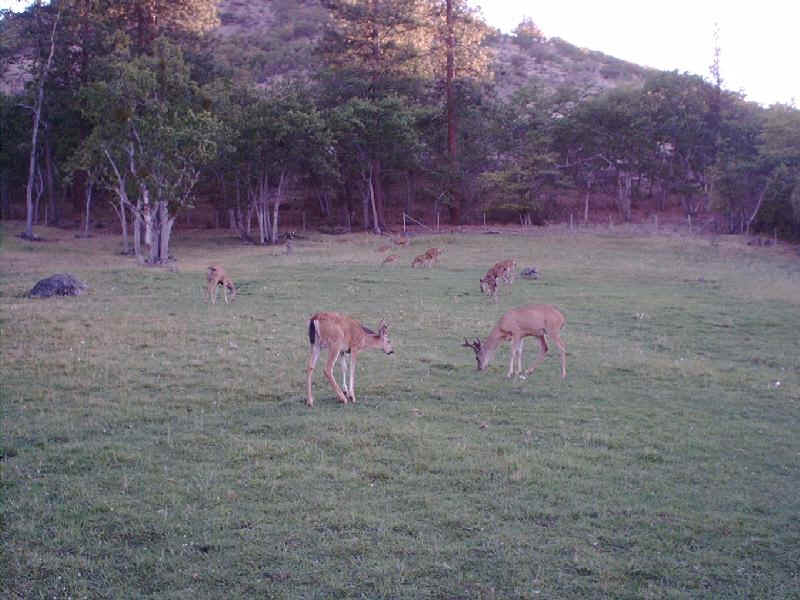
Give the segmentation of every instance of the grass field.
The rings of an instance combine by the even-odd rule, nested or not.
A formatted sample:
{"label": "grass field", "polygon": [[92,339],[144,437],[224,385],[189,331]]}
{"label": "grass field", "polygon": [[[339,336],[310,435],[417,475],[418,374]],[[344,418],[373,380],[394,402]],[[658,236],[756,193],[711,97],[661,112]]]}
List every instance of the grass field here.
{"label": "grass field", "polygon": [[[417,236],[398,263],[379,269],[381,240],[368,235],[330,236],[308,234],[288,257],[275,249],[241,245],[222,232],[177,232],[173,244],[178,271],[144,268],[117,254],[120,240],[112,235],[76,240],[69,231],[37,229],[47,242],[23,242],[12,223],[3,232],[0,260],[0,379],[2,386],[0,597],[7,598],[606,598],[799,598],[800,587],[800,259],[788,252],[748,247],[740,240],[685,237],[551,233]],[[340,405],[317,365],[314,409],[304,406],[308,316],[321,309],[347,312],[374,328],[382,317],[390,321],[394,356],[371,350],[361,355],[356,376],[358,404]],[[504,345],[487,371],[479,373],[463,337],[484,337],[504,310],[532,301],[554,303],[566,314],[567,380],[561,380],[557,351],[526,381],[505,379],[511,347]],[[494,261],[508,257],[540,270],[540,281],[519,280],[494,303],[479,294],[478,279]],[[39,278],[68,270],[91,286],[81,297],[36,300],[23,297]],[[210,305],[203,298],[204,270],[211,262],[223,263],[240,288],[235,303]],[[434,269],[409,269],[412,257],[433,244],[446,250]],[[536,341],[527,342],[525,364],[533,361]]]}

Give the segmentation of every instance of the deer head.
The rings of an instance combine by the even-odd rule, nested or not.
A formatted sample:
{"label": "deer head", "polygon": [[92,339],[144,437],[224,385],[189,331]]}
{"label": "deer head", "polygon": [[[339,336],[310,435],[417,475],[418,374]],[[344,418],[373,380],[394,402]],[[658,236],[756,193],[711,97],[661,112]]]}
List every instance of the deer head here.
{"label": "deer head", "polygon": [[381,320],[378,331],[380,338],[383,351],[388,355],[393,354],[393,348],[388,334],[389,326],[384,320]]}
{"label": "deer head", "polygon": [[475,353],[477,362],[477,370],[481,370],[485,369],[488,363],[488,355],[484,348],[483,348],[481,344],[480,339],[476,338],[474,342],[469,342],[465,337],[465,343],[462,345],[473,349]]}

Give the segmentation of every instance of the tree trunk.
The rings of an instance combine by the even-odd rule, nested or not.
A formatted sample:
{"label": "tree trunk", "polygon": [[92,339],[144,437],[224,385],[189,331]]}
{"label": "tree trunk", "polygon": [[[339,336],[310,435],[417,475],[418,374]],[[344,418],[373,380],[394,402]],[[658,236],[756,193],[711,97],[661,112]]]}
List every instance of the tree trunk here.
{"label": "tree trunk", "polygon": [[142,200],[140,196],[137,200],[136,209],[134,213],[133,222],[133,236],[134,254],[138,260],[142,255],[142,229],[144,224],[142,218]]}
{"label": "tree trunk", "polygon": [[371,176],[370,181],[371,203],[373,218],[373,229],[374,233],[379,234],[385,229],[384,210],[384,197],[381,179],[381,161],[377,159],[372,161],[370,169]]}
{"label": "tree trunk", "polygon": [[450,193],[451,197],[450,214],[450,219],[453,224],[460,222],[461,216],[460,195],[454,180],[456,169],[457,147],[457,124],[455,112],[455,102],[453,90],[455,74],[455,47],[453,5],[452,0],[446,0],[446,101],[447,123],[447,146],[450,171]]}
{"label": "tree trunk", "polygon": [[89,237],[90,220],[91,202],[92,202],[93,188],[94,183],[90,177],[87,183],[85,191],[85,208],[84,206],[85,214],[83,228],[83,237]]}
{"label": "tree trunk", "polygon": [[160,234],[159,251],[159,264],[167,264],[169,260],[169,246],[172,230],[176,217],[169,215],[166,202],[162,202],[161,205],[162,206],[161,210],[162,216]]}
{"label": "tree trunk", "polygon": [[61,14],[61,9],[59,9],[51,31],[49,56],[43,69],[38,83],[33,113],[33,125],[32,129],[28,179],[26,190],[26,227],[23,236],[28,239],[34,239],[33,228],[33,195],[34,178],[37,166],[36,161],[38,131],[40,124],[43,106],[44,86],[46,78],[52,63],[55,47],[55,34]]}
{"label": "tree trunk", "polygon": [[130,251],[129,248],[128,229],[127,216],[127,210],[126,206],[127,202],[127,197],[121,197],[119,205],[119,214],[121,226],[122,248],[122,255],[128,255]]}
{"label": "tree trunk", "polygon": [[631,218],[631,196],[632,176],[626,172],[618,172],[617,206],[625,222],[630,222]]}
{"label": "tree trunk", "polygon": [[280,177],[276,194],[273,203],[273,219],[271,233],[271,240],[273,244],[276,244],[278,240],[278,224],[279,210],[284,196],[286,183],[287,183],[286,173],[284,171]]}

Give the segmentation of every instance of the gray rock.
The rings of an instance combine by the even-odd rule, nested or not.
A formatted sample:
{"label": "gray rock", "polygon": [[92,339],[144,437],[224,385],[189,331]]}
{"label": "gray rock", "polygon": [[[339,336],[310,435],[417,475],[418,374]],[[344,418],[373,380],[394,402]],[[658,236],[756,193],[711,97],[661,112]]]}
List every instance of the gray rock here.
{"label": "gray rock", "polygon": [[55,274],[47,278],[40,280],[27,294],[29,297],[40,298],[50,297],[55,295],[60,296],[76,296],[81,294],[84,290],[88,288],[87,284],[70,274],[67,273],[63,274]]}

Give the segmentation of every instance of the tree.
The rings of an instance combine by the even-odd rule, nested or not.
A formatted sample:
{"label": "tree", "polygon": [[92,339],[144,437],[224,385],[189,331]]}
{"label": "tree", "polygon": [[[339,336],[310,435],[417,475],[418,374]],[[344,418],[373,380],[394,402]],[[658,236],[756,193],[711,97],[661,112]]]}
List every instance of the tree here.
{"label": "tree", "polygon": [[396,95],[391,95],[375,100],[354,98],[332,111],[331,119],[339,164],[357,170],[360,179],[364,212],[364,227],[368,230],[369,216],[372,215],[372,228],[375,233],[379,233],[386,228],[383,203],[375,188],[375,182],[380,180],[380,170],[386,167],[407,169],[414,161],[419,149],[420,141],[417,133],[418,121],[424,112],[409,103],[406,98]]}
{"label": "tree", "polygon": [[[222,125],[205,107],[197,85],[193,82],[180,49],[161,37],[154,44],[154,54],[131,58],[124,46],[106,63],[106,77],[85,87],[82,94],[85,116],[93,125],[92,135],[85,141],[84,152],[87,156],[104,155],[107,163],[103,171],[107,184],[118,194],[121,210],[132,209],[145,226],[145,242],[150,246],[147,261],[154,264],[169,260],[169,243],[173,224],[179,210],[192,207],[193,191],[202,170],[216,155],[218,146],[224,135]],[[139,192],[135,206],[128,199],[128,192],[131,186]]]}
{"label": "tree", "polygon": [[45,12],[41,10],[41,5],[37,3],[37,22],[40,30],[49,31],[49,36],[44,44],[39,43],[36,64],[38,65],[33,104],[31,111],[33,116],[28,176],[26,188],[26,225],[22,237],[32,240],[36,238],[33,232],[34,207],[33,196],[33,189],[37,172],[37,158],[39,129],[42,118],[42,112],[44,101],[44,87],[52,63],[56,45],[56,34],[61,14],[61,10],[55,13],[47,24],[43,26],[41,18]]}
{"label": "tree", "polygon": [[[263,243],[265,231],[269,231],[271,243],[278,243],[278,223],[280,207],[287,201],[287,188],[293,180],[312,172],[321,175],[331,172],[333,167],[333,141],[325,119],[303,88],[296,85],[278,86],[266,93],[245,110],[245,126],[242,131],[243,143],[239,155],[241,163],[250,183],[253,198],[257,200]],[[268,228],[263,220],[270,218],[267,212],[269,198],[271,199],[272,221]]]}
{"label": "tree", "polygon": [[546,191],[562,184],[556,156],[553,150],[553,132],[557,120],[553,115],[553,96],[535,87],[527,87],[516,93],[505,105],[497,123],[497,153],[493,167],[485,172],[483,179],[493,198],[493,206],[514,210],[519,213],[523,224],[527,225],[544,220]]}

